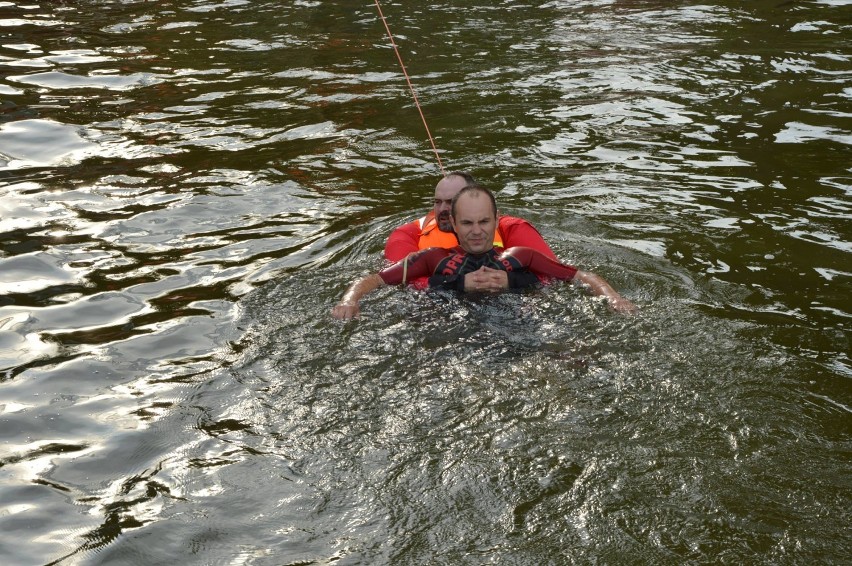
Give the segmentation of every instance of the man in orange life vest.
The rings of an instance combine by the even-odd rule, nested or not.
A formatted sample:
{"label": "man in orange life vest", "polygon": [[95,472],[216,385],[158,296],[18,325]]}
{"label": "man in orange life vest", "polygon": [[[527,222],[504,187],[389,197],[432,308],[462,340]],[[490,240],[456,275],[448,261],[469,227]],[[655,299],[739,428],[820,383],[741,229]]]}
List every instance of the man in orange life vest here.
{"label": "man in orange life vest", "polygon": [[588,287],[594,294],[607,298],[611,307],[618,312],[633,313],[637,310],[634,304],[620,295],[603,279],[593,273],[580,270],[573,266],[560,263],[529,247],[513,247],[503,251],[493,245],[492,237],[497,227],[497,210],[493,195],[487,188],[471,184],[458,192],[451,202],[450,220],[460,245],[450,249],[432,247],[412,254],[390,267],[357,280],[348,289],[341,300],[332,310],[332,317],[339,319],[349,319],[359,315],[361,298],[381,286],[407,284],[411,278],[428,277],[429,287],[470,291],[465,276],[478,271],[501,272],[506,278],[506,288],[527,288],[538,284],[538,275],[562,280],[575,280]]}
{"label": "man in orange life vest", "polygon": [[[438,182],[435,188],[434,207],[426,216],[399,227],[392,232],[386,243],[384,253],[387,260],[394,262],[400,261],[414,251],[434,247],[451,248],[457,246],[458,242],[450,221],[450,206],[453,198],[464,186],[476,184],[473,177],[467,172],[456,171],[448,174]],[[509,216],[500,216],[494,235],[493,244],[501,249],[520,246],[532,248],[555,260],[556,256],[535,228],[528,222],[520,218]],[[467,291],[492,291],[506,288],[505,272],[477,271],[466,276]],[[427,286],[426,278],[421,278],[411,282],[415,287],[423,288]]]}

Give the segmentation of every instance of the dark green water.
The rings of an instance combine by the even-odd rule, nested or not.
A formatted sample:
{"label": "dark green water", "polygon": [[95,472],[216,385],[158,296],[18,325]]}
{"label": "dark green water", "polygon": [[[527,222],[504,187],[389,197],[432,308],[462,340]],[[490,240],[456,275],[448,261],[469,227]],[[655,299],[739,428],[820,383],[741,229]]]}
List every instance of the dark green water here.
{"label": "dark green water", "polygon": [[328,311],[352,279],[382,266],[381,249],[390,230],[426,210],[440,171],[372,1],[49,1],[0,3],[0,555],[4,564],[846,564],[852,559],[850,296],[852,192],[852,3],[846,0],[804,2],[464,1],[383,4],[447,169],[467,169],[496,192],[502,211],[530,219],[562,259],[601,274],[642,309],[638,317],[620,317],[573,286],[557,285],[525,295],[466,297],[386,288],[365,300],[360,321],[334,322]]}

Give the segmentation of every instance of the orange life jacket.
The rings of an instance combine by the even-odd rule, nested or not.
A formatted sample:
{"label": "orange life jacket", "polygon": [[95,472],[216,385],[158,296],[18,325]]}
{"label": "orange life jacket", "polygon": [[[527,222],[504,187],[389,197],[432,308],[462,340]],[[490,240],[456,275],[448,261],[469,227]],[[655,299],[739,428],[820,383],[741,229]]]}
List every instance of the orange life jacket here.
{"label": "orange life jacket", "polygon": [[[426,216],[422,217],[419,221],[421,231],[418,243],[418,249],[426,249],[431,247],[452,248],[458,245],[458,241],[454,232],[445,232],[439,229],[437,222],[434,215],[434,211],[430,211]],[[502,248],[503,244],[499,229],[495,228],[494,238],[493,242],[494,246]]]}

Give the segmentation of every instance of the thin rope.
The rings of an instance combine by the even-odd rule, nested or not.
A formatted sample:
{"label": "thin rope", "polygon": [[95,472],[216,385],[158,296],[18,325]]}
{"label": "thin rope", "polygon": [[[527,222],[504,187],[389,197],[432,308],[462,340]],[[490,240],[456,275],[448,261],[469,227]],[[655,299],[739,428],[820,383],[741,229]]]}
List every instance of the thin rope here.
{"label": "thin rope", "polygon": [[395,52],[418,111],[421,118],[442,174],[446,175],[441,159],[432,135],[430,131],[424,114],[413,86],[406,69],[399,51],[385,17],[382,12],[379,0],[374,0],[380,17],[384,25],[391,44]]}
{"label": "thin rope", "polygon": [[404,258],[403,263],[404,261],[403,270],[403,277],[402,284],[405,285],[407,284],[407,279],[408,261],[409,257],[408,255]]}

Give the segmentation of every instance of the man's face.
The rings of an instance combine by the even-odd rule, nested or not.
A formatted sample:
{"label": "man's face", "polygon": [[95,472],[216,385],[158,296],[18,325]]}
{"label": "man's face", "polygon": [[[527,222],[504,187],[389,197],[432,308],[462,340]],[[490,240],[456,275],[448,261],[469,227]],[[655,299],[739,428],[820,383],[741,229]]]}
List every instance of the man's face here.
{"label": "man's face", "polygon": [[451,232],[453,228],[450,219],[451,201],[455,196],[467,183],[462,177],[456,176],[444,177],[435,187],[434,212],[436,221],[440,230],[446,232]]}
{"label": "man's face", "polygon": [[459,243],[466,252],[476,254],[487,252],[493,247],[493,239],[496,227],[496,215],[488,196],[482,193],[472,193],[463,195],[456,203],[456,216],[451,218]]}

